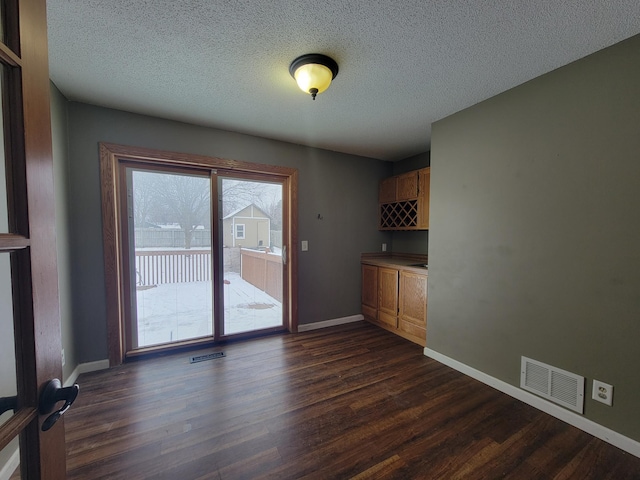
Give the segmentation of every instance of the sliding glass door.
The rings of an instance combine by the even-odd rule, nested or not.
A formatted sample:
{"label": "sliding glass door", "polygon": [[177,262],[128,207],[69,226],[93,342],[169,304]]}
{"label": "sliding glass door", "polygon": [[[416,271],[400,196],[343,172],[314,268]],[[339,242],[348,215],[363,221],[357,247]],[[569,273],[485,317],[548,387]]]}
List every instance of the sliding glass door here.
{"label": "sliding glass door", "polygon": [[122,189],[126,192],[120,214],[124,240],[122,249],[124,318],[122,327],[127,352],[133,353],[260,332],[285,329],[286,294],[283,287],[285,264],[283,255],[286,251],[283,232],[287,228],[283,205],[285,181],[277,176],[213,169],[128,162],[120,172]]}
{"label": "sliding glass door", "polygon": [[213,336],[212,296],[211,181],[208,172],[201,174],[145,170],[131,168],[127,170],[129,198],[132,204],[129,208],[129,269],[132,321],[130,326],[131,348],[138,348]]}
{"label": "sliding glass door", "polygon": [[222,244],[224,284],[223,334],[228,335],[272,328],[283,327],[283,205],[283,187],[281,183],[224,176],[221,180]]}

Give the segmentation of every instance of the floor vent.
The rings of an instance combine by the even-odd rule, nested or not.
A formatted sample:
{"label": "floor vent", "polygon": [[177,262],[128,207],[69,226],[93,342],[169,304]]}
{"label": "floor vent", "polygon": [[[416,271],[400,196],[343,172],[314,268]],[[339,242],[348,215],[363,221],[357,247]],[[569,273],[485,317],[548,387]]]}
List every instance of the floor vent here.
{"label": "floor vent", "polygon": [[225,356],[224,352],[212,352],[214,353],[202,354],[204,355],[191,356],[190,359],[190,363],[196,363],[210,360],[218,358],[223,357]]}
{"label": "floor vent", "polygon": [[584,396],[584,377],[557,368],[528,358],[523,356],[521,363],[521,388],[531,392],[565,407],[583,414]]}

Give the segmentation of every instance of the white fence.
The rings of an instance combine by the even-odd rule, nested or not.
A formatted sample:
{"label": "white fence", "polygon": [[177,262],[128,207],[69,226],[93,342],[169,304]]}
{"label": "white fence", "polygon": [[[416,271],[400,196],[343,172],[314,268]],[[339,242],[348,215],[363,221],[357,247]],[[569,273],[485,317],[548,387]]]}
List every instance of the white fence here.
{"label": "white fence", "polygon": [[156,285],[172,283],[184,283],[206,281],[211,281],[211,250],[190,250],[164,251],[136,251],[135,257],[136,271],[136,285],[141,286]]}

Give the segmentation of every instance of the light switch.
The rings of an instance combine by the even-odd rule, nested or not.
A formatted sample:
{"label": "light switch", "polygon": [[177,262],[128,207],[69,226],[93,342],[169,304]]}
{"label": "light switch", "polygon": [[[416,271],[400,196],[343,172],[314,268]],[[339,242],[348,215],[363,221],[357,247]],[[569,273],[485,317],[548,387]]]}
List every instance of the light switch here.
{"label": "light switch", "polygon": [[301,242],[301,250],[304,251],[308,251],[308,241],[304,240],[302,241]]}

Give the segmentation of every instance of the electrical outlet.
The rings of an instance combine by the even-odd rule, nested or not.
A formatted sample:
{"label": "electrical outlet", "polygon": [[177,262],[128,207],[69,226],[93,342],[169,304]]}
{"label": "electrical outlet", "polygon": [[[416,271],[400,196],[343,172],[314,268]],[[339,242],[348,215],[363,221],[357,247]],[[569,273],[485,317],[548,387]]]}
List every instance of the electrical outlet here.
{"label": "electrical outlet", "polygon": [[387,248],[387,244],[386,243],[382,243],[382,252],[386,252]]}
{"label": "electrical outlet", "polygon": [[304,240],[302,240],[301,243],[301,250],[304,251],[308,251],[308,241]]}
{"label": "electrical outlet", "polygon": [[605,404],[612,407],[613,391],[613,386],[597,380],[593,380],[592,398],[597,401]]}
{"label": "electrical outlet", "polygon": [[66,361],[65,356],[65,352],[63,348],[61,351],[61,358],[62,366],[65,366]]}

